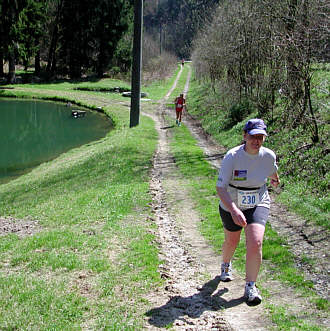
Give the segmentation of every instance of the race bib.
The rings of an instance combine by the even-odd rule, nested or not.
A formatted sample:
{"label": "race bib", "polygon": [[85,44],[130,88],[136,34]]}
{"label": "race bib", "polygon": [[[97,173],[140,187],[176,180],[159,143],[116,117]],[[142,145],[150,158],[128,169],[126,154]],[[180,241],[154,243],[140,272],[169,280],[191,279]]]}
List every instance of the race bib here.
{"label": "race bib", "polygon": [[239,208],[243,208],[247,209],[249,208],[253,208],[258,205],[260,200],[259,195],[259,190],[253,190],[249,191],[241,190],[237,190],[237,194],[238,206]]}
{"label": "race bib", "polygon": [[181,104],[177,104],[177,105],[178,108],[182,108],[184,106]]}

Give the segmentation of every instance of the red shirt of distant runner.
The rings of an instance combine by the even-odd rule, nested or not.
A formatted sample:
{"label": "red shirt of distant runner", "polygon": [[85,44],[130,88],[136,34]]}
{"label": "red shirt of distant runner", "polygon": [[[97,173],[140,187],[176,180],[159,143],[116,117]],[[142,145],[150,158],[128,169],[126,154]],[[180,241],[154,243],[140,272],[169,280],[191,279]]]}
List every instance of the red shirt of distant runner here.
{"label": "red shirt of distant runner", "polygon": [[184,98],[180,96],[181,97],[176,98],[175,102],[176,106],[176,111],[179,112],[177,111],[182,111],[183,109],[183,105],[185,104],[185,100]]}

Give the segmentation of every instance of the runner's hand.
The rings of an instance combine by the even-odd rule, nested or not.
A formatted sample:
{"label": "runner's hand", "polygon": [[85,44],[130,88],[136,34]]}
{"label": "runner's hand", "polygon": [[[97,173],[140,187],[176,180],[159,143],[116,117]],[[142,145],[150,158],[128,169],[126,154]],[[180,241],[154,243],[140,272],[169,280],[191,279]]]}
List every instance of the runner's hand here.
{"label": "runner's hand", "polygon": [[280,181],[275,179],[271,179],[270,183],[273,187],[277,188],[279,186],[280,182]]}
{"label": "runner's hand", "polygon": [[247,224],[246,219],[242,211],[236,207],[236,208],[231,211],[231,215],[233,219],[234,223],[242,227],[245,227]]}

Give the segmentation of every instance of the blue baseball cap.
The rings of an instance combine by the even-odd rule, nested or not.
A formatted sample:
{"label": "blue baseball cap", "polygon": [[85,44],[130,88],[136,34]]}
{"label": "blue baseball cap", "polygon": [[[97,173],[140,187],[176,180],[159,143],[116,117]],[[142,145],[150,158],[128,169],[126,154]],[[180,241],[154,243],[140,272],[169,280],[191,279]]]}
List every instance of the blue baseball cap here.
{"label": "blue baseball cap", "polygon": [[250,135],[262,134],[266,136],[268,136],[267,135],[266,131],[267,127],[262,119],[251,119],[246,123],[244,127],[244,131]]}

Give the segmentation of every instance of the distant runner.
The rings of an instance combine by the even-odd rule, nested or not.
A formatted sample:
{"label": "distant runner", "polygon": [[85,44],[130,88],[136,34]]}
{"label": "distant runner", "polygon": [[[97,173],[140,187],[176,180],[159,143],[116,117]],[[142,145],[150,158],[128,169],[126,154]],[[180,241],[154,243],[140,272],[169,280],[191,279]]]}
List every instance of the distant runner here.
{"label": "distant runner", "polygon": [[251,119],[244,125],[244,144],[233,148],[227,152],[222,162],[216,186],[217,192],[220,198],[219,210],[224,228],[225,238],[222,249],[221,281],[228,281],[232,280],[231,260],[233,256],[240,239],[241,231],[244,227],[246,240],[246,282],[244,295],[248,303],[257,304],[261,302],[262,298],[255,284],[257,279],[262,260],[262,245],[265,227],[269,215],[270,199],[266,184],[267,178],[271,179],[270,183],[276,188],[280,182],[277,170],[276,157],[273,151],[262,146],[267,135],[266,130],[266,126],[262,119]]}
{"label": "distant runner", "polygon": [[184,66],[185,60],[183,59],[181,60],[182,68]]}
{"label": "distant runner", "polygon": [[183,94],[179,94],[181,95],[174,100],[176,112],[176,124],[181,127],[182,113],[185,107],[185,99]]}

